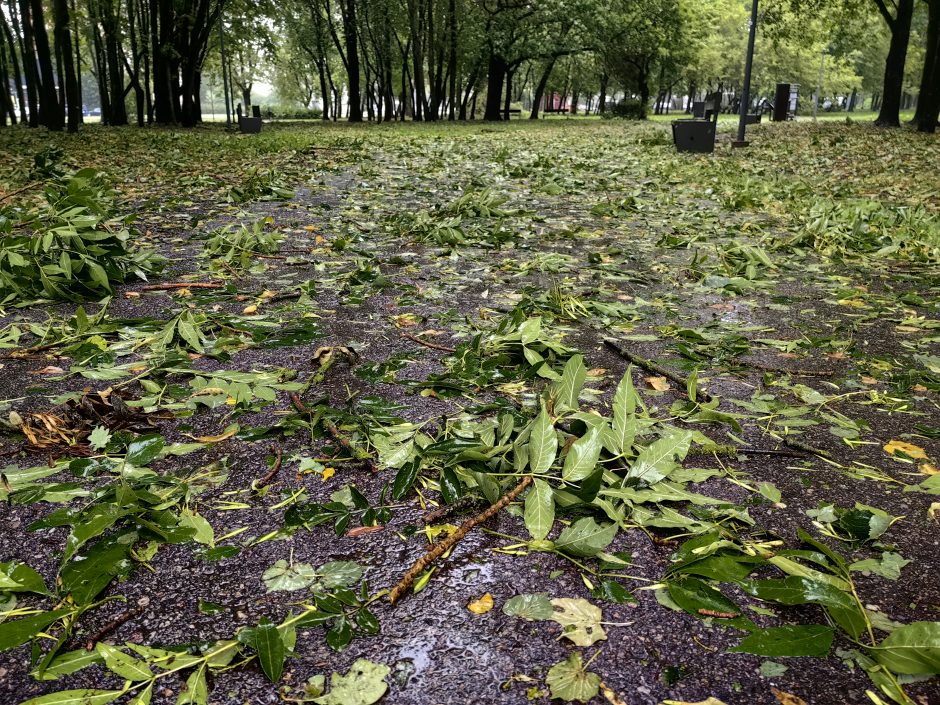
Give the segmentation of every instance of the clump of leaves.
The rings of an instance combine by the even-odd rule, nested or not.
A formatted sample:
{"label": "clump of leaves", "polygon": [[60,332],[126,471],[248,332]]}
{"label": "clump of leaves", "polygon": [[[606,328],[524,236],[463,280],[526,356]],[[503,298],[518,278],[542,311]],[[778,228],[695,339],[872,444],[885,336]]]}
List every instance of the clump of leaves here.
{"label": "clump of leaves", "polygon": [[895,206],[872,200],[858,200],[842,202],[819,200],[810,209],[805,227],[795,237],[779,242],[778,247],[786,249],[809,247],[831,257],[867,255],[934,263],[940,262],[940,219],[921,206]]}
{"label": "clump of leaves", "polygon": [[101,173],[89,168],[50,182],[46,189],[47,206],[43,210],[29,214],[18,223],[7,220],[0,221],[0,256],[0,301],[5,302],[35,298],[78,301],[106,296],[113,292],[113,284],[122,283],[131,278],[146,279],[148,275],[163,268],[164,259],[151,250],[139,249],[133,243],[135,233],[125,221],[114,217],[114,193]]}
{"label": "clump of leaves", "polygon": [[226,226],[215,231],[206,242],[201,256],[211,260],[210,266],[214,268],[225,267],[240,270],[247,270],[255,260],[255,254],[275,254],[283,237],[278,232],[265,230],[265,226],[271,224],[272,218],[263,218],[248,225]]}
{"label": "clump of leaves", "polygon": [[294,192],[288,187],[284,175],[274,169],[263,170],[255,169],[248,172],[240,183],[231,187],[226,197],[229,202],[236,203],[242,203],[254,200],[287,200],[293,198]]}

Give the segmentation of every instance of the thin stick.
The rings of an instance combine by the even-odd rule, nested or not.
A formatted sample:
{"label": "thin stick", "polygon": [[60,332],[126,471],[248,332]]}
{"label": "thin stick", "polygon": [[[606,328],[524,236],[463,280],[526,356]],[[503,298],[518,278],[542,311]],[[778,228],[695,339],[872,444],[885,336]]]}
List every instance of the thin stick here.
{"label": "thin stick", "polygon": [[[683,391],[687,388],[689,380],[681,375],[653,361],[635,354],[621,347],[616,341],[604,338],[604,343],[606,346],[628,361],[651,372],[667,378],[680,386]],[[713,399],[707,392],[699,389],[697,394],[707,402]]]}
{"label": "thin stick", "polygon": [[191,283],[181,283],[170,283],[147,285],[141,288],[141,291],[159,291],[183,289],[218,289],[223,288],[224,284],[212,283],[201,283],[197,282]]}
{"label": "thin stick", "polygon": [[832,454],[827,451],[817,448],[788,437],[783,437],[782,442],[788,447],[828,459],[833,459]]}
{"label": "thin stick", "polygon": [[516,486],[502,497],[497,503],[492,505],[481,513],[467,520],[453,533],[441,541],[433,545],[421,558],[416,561],[399,582],[392,589],[389,594],[390,603],[394,604],[409,590],[416,578],[420,575],[435,561],[466,536],[474,527],[485,522],[507,506],[531,484],[533,479],[531,475],[526,475]]}
{"label": "thin stick", "polygon": [[419,337],[402,331],[401,337],[405,338],[428,348],[454,354],[455,349],[430,342]]}
{"label": "thin stick", "polygon": [[31,189],[39,185],[41,185],[42,181],[37,181],[29,184],[19,189],[15,190],[0,197],[0,202],[1,202],[21,193]]}
{"label": "thin stick", "polygon": [[424,514],[421,519],[422,524],[429,525],[458,512],[470,508],[483,501],[480,498],[470,495],[461,498],[452,504],[441,506]]}
{"label": "thin stick", "polygon": [[271,446],[270,450],[276,455],[275,460],[269,472],[253,485],[253,489],[261,489],[275,478],[281,468],[282,460],[282,449],[276,444]]}
{"label": "thin stick", "polygon": [[94,650],[97,643],[106,636],[125,623],[144,612],[143,607],[138,607],[124,613],[105,625],[90,636],[85,646],[86,650],[90,651]]}
{"label": "thin stick", "polygon": [[370,454],[366,451],[356,446],[332,423],[324,419],[322,422],[324,428],[331,438],[353,456],[354,459],[361,462],[373,473],[378,473],[379,469],[376,463]]}

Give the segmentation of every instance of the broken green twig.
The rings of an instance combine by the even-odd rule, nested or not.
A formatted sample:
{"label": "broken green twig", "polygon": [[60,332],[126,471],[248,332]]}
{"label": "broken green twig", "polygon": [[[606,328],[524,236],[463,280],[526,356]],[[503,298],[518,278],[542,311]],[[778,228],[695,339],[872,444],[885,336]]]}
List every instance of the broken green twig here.
{"label": "broken green twig", "polygon": [[[683,390],[688,387],[689,379],[665,367],[654,361],[637,355],[623,348],[615,341],[611,339],[605,338],[604,343],[607,347],[628,361],[650,372],[657,374],[670,380],[680,386]],[[712,397],[706,392],[697,387],[697,394],[706,402],[711,401]]]}

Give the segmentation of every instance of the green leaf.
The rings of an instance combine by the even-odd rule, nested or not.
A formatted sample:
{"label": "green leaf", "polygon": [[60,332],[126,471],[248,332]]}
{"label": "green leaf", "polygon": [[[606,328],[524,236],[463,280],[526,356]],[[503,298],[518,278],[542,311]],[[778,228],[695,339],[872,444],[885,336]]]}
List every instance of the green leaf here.
{"label": "green leaf", "polygon": [[919,621],[904,626],[897,629],[875,647],[870,647],[869,650],[880,664],[897,674],[940,674],[940,622]]}
{"label": "green leaf", "polygon": [[208,697],[208,687],[206,671],[204,668],[200,668],[189,675],[186,682],[186,686],[177,699],[176,705],[207,705]]}
{"label": "green leaf", "polygon": [[111,433],[105,426],[96,426],[92,431],[88,439],[89,443],[94,450],[103,450],[109,442],[111,438]]}
{"label": "green leaf", "polygon": [[731,652],[746,653],[771,657],[799,657],[804,656],[823,657],[829,654],[834,634],[832,628],[821,625],[789,625],[754,630],[736,646],[727,651]]}
{"label": "green leaf", "polygon": [[350,586],[354,584],[362,577],[363,571],[362,567],[357,563],[349,561],[336,561],[334,562],[328,562],[316,570],[319,576],[318,582],[321,586],[328,589],[332,589]]}
{"label": "green leaf", "polygon": [[559,550],[574,556],[591,557],[604,550],[610,544],[617,532],[617,524],[599,525],[592,517],[583,517],[564,529],[555,542],[555,547]]}
{"label": "green leaf", "polygon": [[442,468],[439,482],[442,498],[446,504],[452,504],[458,500],[462,495],[462,486],[458,477],[453,469],[449,467]]}
{"label": "green leaf", "polygon": [[61,691],[33,698],[19,705],[106,705],[125,693],[123,690],[77,689]]}
{"label": "green leaf", "polygon": [[551,667],[548,672],[546,682],[550,689],[552,698],[586,703],[598,694],[601,681],[601,677],[593,672],[588,672],[584,668],[581,654],[576,652],[569,655],[566,661],[561,662]]}
{"label": "green leaf", "polygon": [[542,540],[547,536],[553,525],[555,516],[555,506],[552,486],[540,479],[535,479],[532,488],[528,493],[525,500],[524,520],[526,528],[533,539]]}
{"label": "green leaf", "polygon": [[263,624],[256,627],[242,629],[238,634],[238,641],[252,647],[257,653],[261,667],[266,676],[275,684],[280,678],[283,670],[286,652],[282,638],[276,626],[269,623]]}
{"label": "green leaf", "polygon": [[898,553],[889,551],[882,554],[880,560],[872,558],[854,562],[849,565],[849,570],[860,572],[869,572],[892,581],[897,580],[900,576],[902,568],[912,561],[905,559]]}
{"label": "green leaf", "polygon": [[129,443],[125,461],[129,464],[139,467],[144,467],[157,457],[164,447],[165,443],[163,437],[157,434],[149,434],[140,437]]}
{"label": "green leaf", "polygon": [[531,621],[551,619],[554,612],[552,604],[547,593],[522,594],[512,597],[503,604],[502,611],[507,615],[517,617]]}
{"label": "green leaf", "polygon": [[562,477],[566,482],[578,482],[588,477],[593,473],[598,461],[602,445],[603,434],[606,430],[606,426],[599,425],[590,429],[580,438],[571,445],[566,456],[563,468]]}
{"label": "green leaf", "polygon": [[684,458],[689,449],[693,433],[680,431],[652,443],[640,453],[627,475],[627,479],[638,479],[649,485],[655,484],[666,477],[677,467],[676,458]]}
{"label": "green leaf", "polygon": [[101,663],[103,659],[97,651],[82,648],[57,655],[41,673],[34,671],[31,675],[40,680],[55,680],[62,676],[76,672],[92,664]]}
{"label": "green leaf", "polygon": [[727,625],[745,629],[753,629],[753,623],[747,618],[742,616],[740,607],[718,590],[711,587],[708,583],[693,577],[687,577],[680,581],[667,583],[668,595],[677,606],[688,613],[701,618],[713,617],[718,620],[721,625]]}
{"label": "green leaf", "polygon": [[589,646],[600,640],[606,640],[606,633],[601,625],[603,618],[601,609],[588,601],[581,598],[557,598],[551,600],[551,604],[559,609],[552,612],[551,619],[563,627],[563,636],[569,639],[577,646]]}
{"label": "green leaf", "polygon": [[309,587],[317,579],[317,574],[310,563],[289,564],[286,560],[280,559],[261,575],[268,592],[279,591],[294,591]]}
{"label": "green leaf", "polygon": [[331,677],[331,688],[330,692],[312,700],[320,705],[372,705],[382,698],[388,688],[385,679],[389,674],[391,670],[388,666],[360,658],[355,661],[346,675],[341,675],[334,671]]}
{"label": "green leaf", "polygon": [[110,670],[123,678],[133,681],[147,680],[153,677],[153,673],[146,663],[130,656],[115,647],[100,642],[94,647],[104,660],[105,666]]}
{"label": "green leaf", "polygon": [[393,499],[399,500],[405,497],[412,488],[417,477],[421,466],[421,461],[418,456],[412,460],[402,465],[396,474],[393,485],[392,492]]}
{"label": "green leaf", "polygon": [[8,650],[25,643],[48,626],[62,617],[71,613],[69,609],[59,609],[15,620],[10,620],[0,623],[0,652]]}
{"label": "green leaf", "polygon": [[48,590],[41,575],[28,565],[19,561],[12,561],[7,563],[0,563],[0,591],[19,592],[30,592],[40,594],[49,594]]}
{"label": "green leaf", "polygon": [[578,397],[584,384],[587,375],[587,371],[582,356],[578,354],[571,357],[566,364],[560,379],[553,383],[551,389],[551,396],[555,401],[555,411],[572,410],[578,409]]}
{"label": "green leaf", "polygon": [[535,420],[531,428],[528,447],[529,451],[529,465],[533,474],[543,474],[547,472],[554,461],[557,451],[557,435],[548,413],[543,409]]}
{"label": "green leaf", "polygon": [[615,393],[612,406],[613,414],[612,429],[609,436],[613,442],[613,448],[609,448],[613,453],[630,454],[636,433],[636,422],[635,413],[639,397],[634,387],[632,379],[632,367],[628,367]]}

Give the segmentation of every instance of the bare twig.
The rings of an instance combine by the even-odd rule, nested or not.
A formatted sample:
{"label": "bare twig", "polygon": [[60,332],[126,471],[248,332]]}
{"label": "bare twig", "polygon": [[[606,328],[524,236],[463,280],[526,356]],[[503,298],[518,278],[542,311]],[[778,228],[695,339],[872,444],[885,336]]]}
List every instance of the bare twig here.
{"label": "bare twig", "polygon": [[[666,378],[681,386],[682,391],[686,389],[689,383],[689,379],[653,361],[635,354],[623,348],[615,341],[611,339],[604,339],[604,344],[610,349],[628,361],[651,372]],[[712,400],[712,397],[705,391],[698,389],[697,393],[701,398],[707,402]]]}
{"label": "bare twig", "polygon": [[21,188],[0,196],[0,202],[4,201],[33,188],[43,183],[41,181],[37,181],[29,184]]}
{"label": "bare twig", "polygon": [[253,484],[253,489],[261,489],[273,480],[277,475],[281,467],[282,461],[282,449],[276,444],[271,446],[270,451],[275,454],[275,460],[271,468],[267,474]]}
{"label": "bare twig", "polygon": [[392,589],[389,594],[389,599],[392,604],[396,603],[410,588],[416,578],[420,575],[435,561],[466,536],[474,527],[487,521],[507,506],[527,488],[532,482],[532,475],[525,475],[518,484],[498,501],[479,514],[467,520],[453,533],[441,541],[433,545],[421,558],[416,561],[399,582]]}
{"label": "bare twig", "polygon": [[454,354],[455,349],[430,342],[419,337],[402,331],[401,337],[405,338],[428,348]]}
{"label": "bare twig", "polygon": [[128,621],[143,613],[144,609],[141,607],[137,607],[122,614],[106,624],[90,636],[85,646],[86,650],[90,651],[94,650],[97,643],[106,636]]}
{"label": "bare twig", "polygon": [[223,288],[224,284],[214,283],[198,283],[200,282],[188,283],[179,282],[177,283],[170,283],[147,285],[141,288],[141,291],[161,291],[183,289],[218,289]]}
{"label": "bare twig", "polygon": [[832,460],[832,454],[827,451],[817,448],[788,437],[783,437],[782,442],[788,447],[828,459]]}

